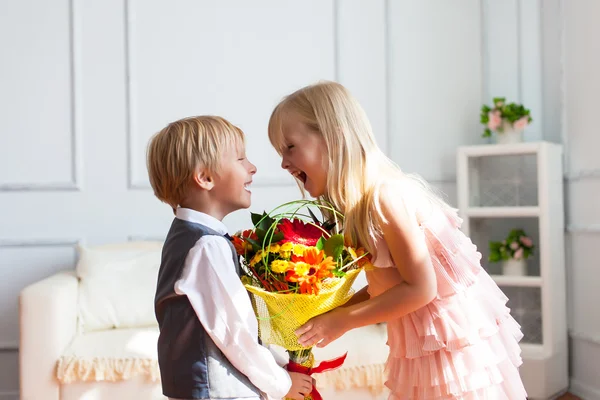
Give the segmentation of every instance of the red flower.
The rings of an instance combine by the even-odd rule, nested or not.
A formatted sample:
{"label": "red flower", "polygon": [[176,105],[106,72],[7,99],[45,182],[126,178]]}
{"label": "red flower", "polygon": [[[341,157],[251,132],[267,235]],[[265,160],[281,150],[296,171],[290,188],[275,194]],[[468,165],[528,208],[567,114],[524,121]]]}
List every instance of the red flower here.
{"label": "red flower", "polygon": [[324,235],[324,232],[319,228],[314,225],[295,219],[291,221],[288,219],[282,219],[278,226],[279,231],[285,236],[281,243],[290,242],[301,244],[308,246],[315,246],[320,238]]}
{"label": "red flower", "polygon": [[232,242],[238,255],[245,255],[246,249],[246,241],[241,238],[237,236],[233,236],[232,238]]}
{"label": "red flower", "polygon": [[256,240],[258,239],[257,233],[250,229],[246,230],[245,230],[239,235],[244,238],[248,238]]}
{"label": "red flower", "polygon": [[245,255],[247,251],[252,250],[252,245],[245,239],[248,238],[255,240],[259,239],[258,238],[257,234],[251,230],[246,230],[242,232],[233,236],[232,241],[237,253],[240,255]]}

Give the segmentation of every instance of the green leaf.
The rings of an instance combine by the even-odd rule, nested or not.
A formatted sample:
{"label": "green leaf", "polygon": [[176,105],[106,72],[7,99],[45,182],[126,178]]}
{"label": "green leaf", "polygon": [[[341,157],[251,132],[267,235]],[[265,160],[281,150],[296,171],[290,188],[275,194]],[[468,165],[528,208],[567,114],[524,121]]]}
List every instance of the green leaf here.
{"label": "green leaf", "polygon": [[323,237],[321,237],[316,244],[315,248],[316,247],[319,250],[323,250],[325,242],[325,241]]}
{"label": "green leaf", "polygon": [[484,134],[483,132],[482,137],[491,137],[491,130],[488,128],[487,127],[484,131]]}
{"label": "green leaf", "polygon": [[258,228],[256,228],[255,231],[255,233],[260,241],[262,241],[264,238],[266,234],[266,231],[262,229]]}
{"label": "green leaf", "polygon": [[506,239],[507,243],[516,242],[514,241],[518,242],[521,236],[526,236],[525,231],[519,228],[515,228],[517,229],[512,229],[509,233]]}
{"label": "green leaf", "polygon": [[274,243],[278,242],[284,239],[284,235],[282,233],[278,232],[273,235],[271,242]]}
{"label": "green leaf", "polygon": [[325,241],[324,246],[324,250],[326,255],[332,257],[335,261],[339,258],[344,248],[344,236],[340,234],[332,236]]}
{"label": "green leaf", "polygon": [[343,277],[347,274],[345,273],[347,272],[335,269],[332,272],[332,274],[336,277]]}
{"label": "green leaf", "polygon": [[251,211],[251,219],[254,226],[256,226],[261,220],[265,214],[264,212],[261,216],[261,214],[253,213]]}
{"label": "green leaf", "polygon": [[495,251],[490,253],[488,259],[491,262],[497,262],[501,260],[501,257],[499,252]]}
{"label": "green leaf", "polygon": [[489,242],[489,247],[490,251],[500,251],[498,250],[502,247],[502,243],[500,242]]}
{"label": "green leaf", "polygon": [[260,242],[256,240],[250,238],[246,238],[246,239],[252,246],[254,251],[256,252],[262,249],[262,241]]}
{"label": "green leaf", "polygon": [[259,228],[263,229],[263,230],[267,231],[275,224],[275,220],[269,217],[264,218],[259,224]]}
{"label": "green leaf", "polygon": [[258,238],[259,239],[255,241],[260,244],[260,248],[264,247],[262,246],[268,247],[270,244],[278,242],[284,238],[283,234],[279,232],[273,234],[272,231],[266,231],[260,228],[256,228],[255,232]]}
{"label": "green leaf", "polygon": [[271,226],[275,223],[274,219],[268,216],[266,212],[263,212],[263,214],[258,214],[252,213],[251,216],[252,221],[255,227],[263,230],[264,231],[268,231]]}

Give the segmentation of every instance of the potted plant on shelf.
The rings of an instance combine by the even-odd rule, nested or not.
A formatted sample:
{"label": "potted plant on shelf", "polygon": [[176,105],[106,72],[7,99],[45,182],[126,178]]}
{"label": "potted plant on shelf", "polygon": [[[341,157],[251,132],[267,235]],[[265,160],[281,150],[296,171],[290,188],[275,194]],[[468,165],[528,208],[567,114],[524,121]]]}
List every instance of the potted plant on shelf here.
{"label": "potted plant on shelf", "polygon": [[493,108],[483,104],[481,111],[480,120],[486,127],[482,136],[485,137],[491,137],[493,131],[497,134],[497,143],[502,144],[517,143],[522,141],[522,132],[528,124],[532,122],[530,111],[520,104],[512,103],[506,103],[503,97],[493,98]]}
{"label": "potted plant on shelf", "polygon": [[489,247],[490,251],[489,258],[490,262],[503,262],[503,275],[520,276],[526,275],[526,264],[525,260],[530,257],[533,253],[534,246],[532,241],[522,229],[512,229],[504,241],[499,242],[489,241]]}

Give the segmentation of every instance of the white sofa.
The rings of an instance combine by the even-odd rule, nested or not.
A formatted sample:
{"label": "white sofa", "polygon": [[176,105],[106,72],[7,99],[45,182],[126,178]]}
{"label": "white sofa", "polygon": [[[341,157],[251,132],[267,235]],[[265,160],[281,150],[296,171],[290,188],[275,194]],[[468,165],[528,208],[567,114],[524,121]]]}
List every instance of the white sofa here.
{"label": "white sofa", "polygon": [[[22,291],[20,298],[20,387],[22,400],[96,400],[165,399],[161,393],[156,355],[156,340],[158,331],[153,312],[153,297],[161,243],[138,242],[80,249],[80,258],[76,270],[62,272],[29,286]],[[383,324],[352,330],[326,348],[315,350],[316,361],[339,356],[348,350],[348,356],[343,368],[314,376],[325,400],[363,400],[387,398],[383,383],[383,365],[387,356],[386,333]],[[271,349],[280,359],[284,354],[281,349]]]}

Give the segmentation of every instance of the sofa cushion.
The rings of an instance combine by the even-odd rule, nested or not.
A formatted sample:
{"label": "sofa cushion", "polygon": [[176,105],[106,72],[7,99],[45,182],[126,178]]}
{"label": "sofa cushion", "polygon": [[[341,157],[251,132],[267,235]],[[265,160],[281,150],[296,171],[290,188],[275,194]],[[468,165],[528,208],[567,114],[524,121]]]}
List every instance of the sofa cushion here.
{"label": "sofa cushion", "polygon": [[[158,329],[152,327],[137,329],[118,329],[85,333],[77,336],[58,361],[57,378],[63,384],[94,381],[108,381],[112,382],[135,379],[142,379],[146,382],[159,382],[160,376],[157,361],[156,345],[158,336]],[[385,343],[387,338],[385,325],[373,325],[350,331],[324,349],[315,348],[314,353],[316,362],[337,357],[348,352],[345,364],[339,369],[315,375],[320,388],[342,390],[354,388],[364,388],[375,394],[384,391],[384,364],[388,355],[388,348]],[[273,346],[270,349],[281,366],[287,361],[287,355],[283,349]]]}
{"label": "sofa cushion", "polygon": [[153,305],[158,271],[161,258],[162,242],[139,241],[119,244],[98,246],[79,246],[79,259],[76,269],[77,275],[80,280],[79,299],[79,316],[80,328],[85,332],[95,331],[116,328],[129,328],[151,326],[156,326],[156,322]]}

